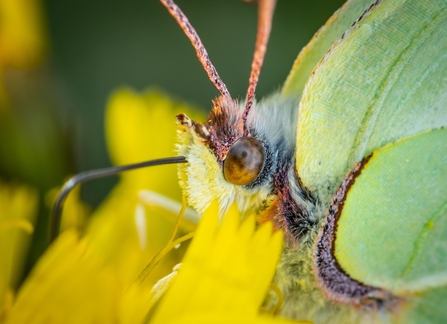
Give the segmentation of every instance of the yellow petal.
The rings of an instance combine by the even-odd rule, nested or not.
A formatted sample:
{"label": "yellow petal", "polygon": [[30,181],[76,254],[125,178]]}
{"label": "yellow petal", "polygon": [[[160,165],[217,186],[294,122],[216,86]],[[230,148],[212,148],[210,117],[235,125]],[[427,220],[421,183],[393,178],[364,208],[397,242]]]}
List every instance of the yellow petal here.
{"label": "yellow petal", "polygon": [[40,0],[0,0],[0,65],[21,68],[28,68],[40,63],[44,56],[47,50],[48,42],[43,21],[43,15]]}
{"label": "yellow petal", "polygon": [[252,317],[244,315],[244,314],[236,316],[229,314],[222,316],[221,314],[209,313],[194,313],[192,314],[186,314],[178,318],[165,322],[165,324],[189,323],[200,324],[207,324],[211,323],[216,324],[226,324],[230,323],[245,324],[312,324],[312,322],[304,321],[289,320],[275,317],[263,316]]}
{"label": "yellow petal", "polygon": [[[86,244],[80,244],[77,235],[74,231],[68,231],[63,233],[40,260],[26,281],[21,289],[16,302],[8,316],[9,323],[75,323],[80,321],[85,322],[91,321],[96,318],[99,322],[106,319],[111,320],[112,309],[110,299],[114,298],[113,293],[115,286],[110,278],[110,274],[105,272],[98,275],[99,266],[92,260],[88,260],[86,256]],[[97,312],[91,312],[92,303],[96,304]],[[102,296],[98,296],[101,291]],[[95,297],[99,299],[94,301]]]}
{"label": "yellow petal", "polygon": [[78,234],[73,230],[67,230],[59,236],[35,267],[25,282],[21,289],[16,302],[9,313],[7,319],[7,323],[115,323],[119,321],[123,323],[131,323],[142,322],[148,310],[150,290],[146,288],[135,286],[128,289],[119,278],[115,269],[101,262],[101,257],[92,249],[88,238],[79,239]]}
{"label": "yellow petal", "polygon": [[[129,89],[120,89],[113,94],[109,101],[106,113],[106,137],[110,156],[114,164],[119,165],[139,162],[154,159],[175,156],[175,146],[177,134],[177,127],[175,123],[175,116],[180,113],[186,113],[195,118],[197,114],[192,113],[192,109],[182,104],[172,102],[160,92],[151,90],[138,94]],[[144,172],[136,171],[123,173],[122,177],[145,187],[152,182],[151,189],[157,192],[179,200],[181,196],[177,188],[173,194],[172,183],[177,183],[177,172],[175,166],[163,166],[155,168],[145,168]]]}
{"label": "yellow petal", "polygon": [[[94,214],[88,232],[93,246],[104,259],[116,268],[124,281],[131,284],[151,259],[164,245],[171,231],[177,215],[166,214],[157,209],[139,203],[138,194],[140,190],[151,190],[181,202],[181,193],[178,183],[176,165],[169,165],[142,169],[123,173],[118,184]],[[111,96],[106,112],[106,137],[112,161],[119,165],[172,156],[176,155],[174,151],[177,128],[175,121],[175,115],[183,111],[191,115],[191,108],[181,104],[171,102],[167,97],[156,91],[147,91],[140,94],[127,89],[120,89]],[[153,283],[160,278],[168,274],[181,259],[187,244],[183,244],[182,248],[172,251],[147,279]]]}
{"label": "yellow petal", "polygon": [[223,318],[228,322],[233,318],[245,323],[245,319],[250,319],[254,322],[258,315],[259,309],[275,272],[282,246],[282,232],[272,234],[272,224],[267,224],[253,233],[254,217],[249,217],[244,223],[240,224],[240,215],[234,209],[223,219],[222,224],[218,226],[218,205],[214,201],[210,208],[204,213],[196,234],[182,262],[182,266],[172,285],[160,302],[153,319],[152,323],[180,322],[180,319],[189,319],[193,322],[210,319]]}
{"label": "yellow petal", "polygon": [[189,259],[194,263],[196,259],[200,263],[204,256],[207,255],[211,248],[211,244],[213,241],[218,222],[218,209],[219,209],[217,201],[214,201],[203,215],[199,224],[194,238],[191,243],[186,255],[185,254],[185,259]]}
{"label": "yellow petal", "polygon": [[30,242],[30,235],[33,231],[33,226],[37,212],[37,193],[33,190],[25,186],[7,185],[0,182],[0,284],[0,320],[2,316],[1,312],[7,312],[13,291],[17,288],[18,281],[20,280],[23,273],[23,268],[27,250]]}

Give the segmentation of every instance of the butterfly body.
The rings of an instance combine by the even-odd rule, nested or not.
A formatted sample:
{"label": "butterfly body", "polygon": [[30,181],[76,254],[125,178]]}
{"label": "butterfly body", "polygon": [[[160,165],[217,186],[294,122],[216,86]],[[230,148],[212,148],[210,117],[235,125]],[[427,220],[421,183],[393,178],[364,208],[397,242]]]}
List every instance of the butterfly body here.
{"label": "butterfly body", "polygon": [[[284,231],[285,244],[274,282],[285,296],[281,316],[324,323],[447,323],[447,314],[443,306],[447,303],[447,90],[447,1],[440,0],[351,0],[334,15],[300,54],[282,91],[258,102],[253,99],[269,36],[275,0],[259,0],[258,34],[246,100],[241,103],[233,99],[211,63],[198,35],[185,16],[172,0],[161,0],[190,39],[206,72],[220,94],[213,102],[213,107],[205,122],[192,120],[183,114],[177,116],[179,158],[165,159],[163,163],[186,163],[179,165],[180,184],[191,206],[201,213],[216,199],[222,216],[235,203],[243,215],[255,213],[259,223],[270,219],[276,228]],[[277,299],[267,297],[266,308],[272,308]],[[135,164],[119,168],[125,171],[142,165]],[[61,202],[68,191],[62,191]]]}
{"label": "butterfly body", "polygon": [[[222,167],[231,145],[238,139],[242,137],[244,131],[240,121],[244,106],[233,101],[226,105],[224,100],[220,99],[215,100],[215,106],[204,124],[194,121],[186,125],[178,120],[184,116],[178,116],[177,121],[180,126],[178,152],[187,158],[190,163],[180,166],[180,174],[181,184],[188,197],[190,202],[199,212],[203,212],[216,197],[218,197],[220,209],[223,214],[235,201],[242,212],[258,212],[267,207],[266,201],[275,199],[279,192],[290,184],[286,176],[294,171],[295,135],[297,115],[297,100],[293,98],[287,98],[276,94],[267,99],[255,104],[253,113],[248,116],[247,125],[251,137],[259,140],[265,150],[265,162],[259,176],[251,183],[243,186],[231,184],[225,179]],[[275,108],[279,106],[283,107],[281,113]],[[278,175],[280,170],[283,175],[281,179]],[[276,128],[271,125],[282,125]]]}
{"label": "butterfly body", "polygon": [[[447,214],[445,206],[445,185],[435,179],[447,173],[443,146],[447,120],[445,47],[447,40],[447,4],[443,1],[365,1],[348,1],[339,16],[357,13],[355,21],[350,20],[345,33],[335,36],[323,30],[299,58],[282,92],[258,102],[252,101],[255,92],[248,92],[247,102],[239,103],[230,98],[226,88],[215,101],[206,122],[191,121],[184,115],[177,116],[179,140],[178,151],[189,162],[179,167],[180,183],[192,206],[201,213],[217,198],[222,215],[234,201],[243,213],[256,213],[260,222],[266,219],[272,220],[276,227],[284,230],[287,244],[284,249],[275,282],[284,294],[283,316],[323,323],[378,323],[441,322],[447,318],[440,308],[432,306],[433,297],[447,302],[445,290],[446,242],[438,236],[430,242],[438,247],[431,257],[423,258],[419,247],[429,235],[435,219],[441,223]],[[251,181],[240,183],[226,172],[226,159],[240,139],[254,141],[265,160]],[[306,67],[312,60],[310,53],[322,59],[313,70]],[[412,209],[421,211],[409,227],[407,219],[413,216]],[[381,202],[381,214],[374,214],[376,200]],[[419,164],[417,156],[428,156],[424,166]],[[301,71],[307,69],[309,75],[306,85]],[[353,201],[350,197],[359,187],[363,188]],[[381,236],[389,226],[395,232],[385,236]],[[430,213],[422,213],[421,205],[430,207]],[[386,255],[382,263],[375,261],[381,254]],[[383,246],[384,253],[370,247]],[[356,222],[342,222],[352,216]],[[326,37],[332,40],[325,48]],[[357,235],[357,228],[363,228],[363,232]],[[335,17],[328,24],[337,24]]]}

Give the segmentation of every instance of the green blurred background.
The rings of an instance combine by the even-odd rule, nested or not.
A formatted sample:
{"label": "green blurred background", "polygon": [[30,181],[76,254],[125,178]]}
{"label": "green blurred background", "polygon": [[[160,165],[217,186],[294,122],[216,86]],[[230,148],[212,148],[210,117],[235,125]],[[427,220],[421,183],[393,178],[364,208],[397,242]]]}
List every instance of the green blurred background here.
{"label": "green blurred background", "polygon": [[[208,111],[211,106],[211,100],[218,95],[196,58],[193,48],[174,20],[157,0],[44,0],[42,4],[49,47],[42,63],[25,71],[12,67],[0,68],[10,101],[8,114],[0,116],[0,179],[28,184],[40,190],[40,213],[29,265],[33,263],[46,247],[45,237],[48,226],[48,209],[44,202],[47,191],[63,183],[67,176],[86,170],[110,166],[104,135],[104,111],[109,97],[114,90],[124,85],[139,91],[155,86],[175,98],[189,102]],[[243,98],[246,92],[256,33],[257,6],[237,0],[177,0],[178,4],[195,27],[220,75],[234,98]],[[298,53],[311,37],[342,4],[343,0],[278,0],[271,37],[257,92],[258,99],[281,87]],[[82,197],[89,205],[96,206],[106,195],[117,179],[104,179],[83,186]],[[150,150],[154,138],[147,138],[144,150]]]}
{"label": "green blurred background", "polygon": [[[70,119],[73,126],[70,135],[74,146],[73,155],[75,172],[102,167],[109,165],[104,139],[103,118],[106,101],[111,92],[121,85],[128,85],[139,91],[151,86],[160,87],[169,94],[198,105],[207,111],[211,106],[211,100],[218,94],[207,78],[197,59],[189,41],[162,5],[157,0],[79,0],[75,1],[47,0],[45,4],[47,13],[51,45],[50,64],[66,104],[64,117]],[[214,64],[233,97],[241,98],[245,96],[255,40],[257,8],[237,0],[178,0],[178,4],[189,18],[201,37]],[[281,87],[298,53],[318,29],[343,2],[339,0],[279,0],[275,14],[272,33],[257,92],[258,99]],[[106,194],[107,186],[85,186],[83,197],[94,205]],[[150,150],[152,139],[147,139],[146,149]]]}

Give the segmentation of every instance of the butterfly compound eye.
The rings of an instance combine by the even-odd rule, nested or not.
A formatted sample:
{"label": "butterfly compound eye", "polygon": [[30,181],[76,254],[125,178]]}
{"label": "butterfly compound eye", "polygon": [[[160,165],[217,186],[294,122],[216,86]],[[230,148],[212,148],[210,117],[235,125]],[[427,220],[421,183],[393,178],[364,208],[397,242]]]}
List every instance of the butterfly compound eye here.
{"label": "butterfly compound eye", "polygon": [[256,139],[251,137],[241,137],[232,145],[223,163],[223,170],[226,181],[236,185],[246,185],[254,181],[260,173],[263,167],[265,158],[265,153],[264,148],[260,142]]}

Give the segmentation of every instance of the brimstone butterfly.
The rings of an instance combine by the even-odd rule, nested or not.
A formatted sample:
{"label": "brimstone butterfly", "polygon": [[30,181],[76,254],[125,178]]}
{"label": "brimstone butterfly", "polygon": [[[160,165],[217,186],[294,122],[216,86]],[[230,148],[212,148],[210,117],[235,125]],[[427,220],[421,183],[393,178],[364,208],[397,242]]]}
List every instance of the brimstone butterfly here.
{"label": "brimstone butterfly", "polygon": [[[242,211],[259,213],[262,219],[273,219],[285,232],[288,241],[276,279],[285,296],[283,316],[320,322],[441,322],[447,320],[442,307],[433,307],[432,302],[443,304],[447,301],[447,290],[442,288],[447,282],[447,244],[445,222],[447,212],[447,131],[440,127],[447,125],[447,1],[350,1],[338,12],[301,53],[282,91],[253,105],[247,113],[246,103],[239,104],[228,98],[225,89],[214,103],[214,107],[204,125],[179,116],[178,121],[183,133],[179,151],[190,162],[180,166],[181,182],[192,206],[201,212],[217,197],[223,211],[236,201]],[[260,1],[261,15],[265,12],[268,1]],[[337,33],[342,26],[348,29],[342,35]],[[320,61],[312,71],[315,58]]]}
{"label": "brimstone butterfly", "polygon": [[254,92],[265,52],[275,4],[275,0],[259,0],[259,21],[257,42],[246,102],[240,103],[234,101],[212,65],[195,31],[178,7],[170,0],[160,0],[177,20],[192,42],[207,73],[221,95],[213,101],[214,106],[205,123],[194,122],[184,115],[177,116],[180,137],[179,152],[188,162],[179,166],[180,180],[190,205],[200,212],[204,211],[214,199],[218,199],[222,214],[235,201],[242,212],[256,212],[261,220],[270,219],[286,233],[286,243],[275,281],[284,294],[283,316],[323,323],[446,323],[447,316],[443,306],[447,304],[447,137],[447,77],[447,0],[416,0],[348,1],[328,22],[300,54],[281,92],[256,103]]}

